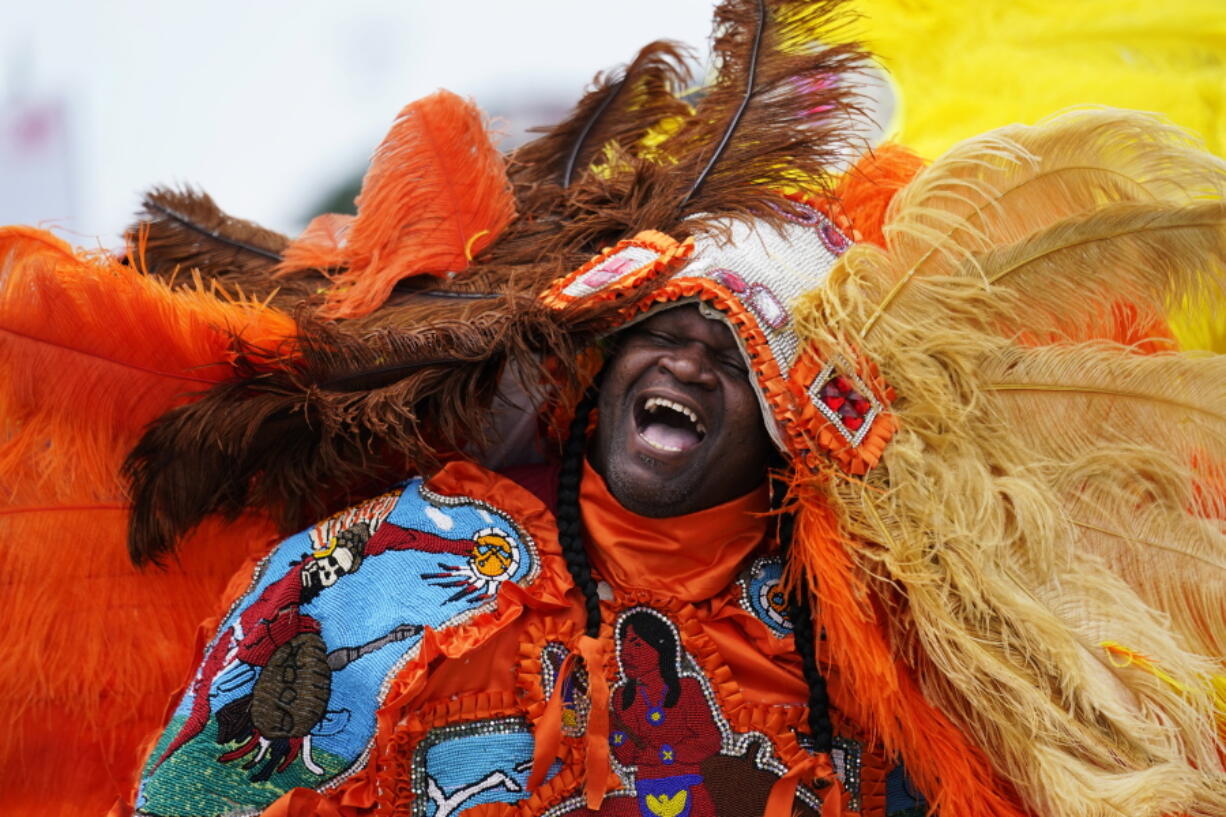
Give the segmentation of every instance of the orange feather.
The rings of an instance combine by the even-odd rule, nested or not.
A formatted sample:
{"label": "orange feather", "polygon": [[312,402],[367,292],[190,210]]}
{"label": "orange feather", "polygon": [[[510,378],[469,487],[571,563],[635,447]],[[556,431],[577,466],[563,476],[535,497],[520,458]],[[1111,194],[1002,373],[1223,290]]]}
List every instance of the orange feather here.
{"label": "orange feather", "polygon": [[924,166],[924,160],[908,148],[888,142],[868,152],[840,179],[832,197],[823,201],[819,205],[840,229],[844,230],[856,241],[865,241],[884,247],[885,241],[882,230],[889,205],[897,192],[907,185]]}
{"label": "orange feather", "polygon": [[[789,581],[803,581],[801,574],[817,578],[807,588],[819,602],[818,623],[824,632],[822,660],[837,670],[830,674],[830,694],[833,707],[883,744],[888,754],[904,757],[908,774],[927,797],[935,813],[976,817],[1023,817],[1024,810],[1007,784],[994,774],[987,757],[971,744],[949,718],[926,701],[913,672],[905,665],[905,645],[892,645],[879,618],[887,613],[870,603],[870,594],[857,575],[851,554],[830,507],[814,492],[802,486],[796,522],[793,572]],[[838,611],[834,616],[821,611]]]}
{"label": "orange feather", "polygon": [[286,248],[282,255],[282,262],[277,266],[281,270],[305,270],[309,269],[326,270],[347,266],[348,259],[345,241],[355,217],[347,214],[325,213],[313,218],[301,235]]}
{"label": "orange feather", "polygon": [[501,154],[492,143],[481,113],[474,105],[449,92],[441,91],[405,106],[373,158],[357,200],[358,214],[351,222],[330,215],[315,220],[304,234],[287,249],[279,271],[346,266],[348,270],[336,276],[321,314],[327,317],[350,318],[369,314],[386,300],[398,280],[423,273],[441,277],[464,271],[473,257],[494,240],[515,215],[515,203]]}
{"label": "orange feather", "polygon": [[103,812],[129,789],[142,742],[162,724],[167,695],[192,661],[193,635],[201,619],[213,611],[228,579],[252,552],[264,549],[274,534],[271,523],[251,516],[226,527],[214,522],[201,527],[189,552],[163,570],[136,571],[126,551],[127,500],[118,476],[123,457],[149,421],[214,383],[234,375],[235,337],[275,358],[296,329],[290,317],[257,303],[223,300],[199,287],[174,289],[106,255],[78,255],[53,235],[27,228],[0,228],[0,537],[6,559],[0,582],[10,625],[0,643],[0,709],[6,716],[0,737],[0,768],[5,769],[4,808],[15,814],[73,815]]}
{"label": "orange feather", "polygon": [[6,508],[0,512],[0,536],[5,544],[5,570],[0,579],[9,626],[0,642],[0,711],[5,715],[5,729],[0,734],[0,762],[5,770],[1,814],[70,817],[104,814],[117,801],[130,799],[145,745],[165,725],[173,691],[183,686],[199,659],[201,621],[222,611],[219,603],[233,574],[269,547],[276,537],[271,522],[250,516],[228,526],[211,519],[192,534],[181,557],[164,569],[138,570],[127,559],[125,505],[99,502],[94,508]]}
{"label": "orange feather", "polygon": [[83,490],[89,499],[117,496],[119,464],[147,422],[216,383],[232,376],[238,354],[234,338],[276,359],[296,331],[291,317],[258,303],[224,299],[199,287],[172,287],[108,256],[78,256],[63,242],[48,233],[27,228],[0,228],[0,418],[4,433],[0,451],[0,473],[10,501],[42,503],[48,499],[71,497]]}

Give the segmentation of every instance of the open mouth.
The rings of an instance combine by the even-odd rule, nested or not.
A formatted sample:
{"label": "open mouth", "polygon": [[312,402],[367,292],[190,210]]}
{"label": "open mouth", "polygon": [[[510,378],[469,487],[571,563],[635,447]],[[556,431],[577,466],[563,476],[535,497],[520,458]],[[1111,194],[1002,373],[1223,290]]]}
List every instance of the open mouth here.
{"label": "open mouth", "polygon": [[676,401],[660,397],[647,397],[635,411],[635,421],[639,436],[651,447],[664,452],[684,452],[698,445],[705,438],[707,431],[694,410]]}

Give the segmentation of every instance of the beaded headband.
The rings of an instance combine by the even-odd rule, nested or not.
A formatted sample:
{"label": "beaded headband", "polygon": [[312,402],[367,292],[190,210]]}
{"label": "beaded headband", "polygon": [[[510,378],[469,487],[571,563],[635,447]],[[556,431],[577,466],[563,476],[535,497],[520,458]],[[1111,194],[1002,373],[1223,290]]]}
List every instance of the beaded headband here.
{"label": "beaded headband", "polygon": [[697,302],[706,315],[722,320],[733,332],[751,373],[768,431],[780,451],[814,466],[818,457],[829,457],[852,474],[862,474],[876,464],[896,425],[887,408],[893,395],[869,361],[824,360],[812,344],[801,341],[794,328],[790,304],[798,297],[821,286],[839,257],[851,246],[851,241],[817,208],[797,202],[797,213],[782,229],[733,219],[717,219],[709,232],[679,242],[659,232],[646,231],[605,250],[583,266],[555,282],[541,297],[550,306],[561,310],[582,301],[605,302],[618,300],[659,278],[664,281],[647,296],[627,303],[621,313],[627,325],[663,310]]}

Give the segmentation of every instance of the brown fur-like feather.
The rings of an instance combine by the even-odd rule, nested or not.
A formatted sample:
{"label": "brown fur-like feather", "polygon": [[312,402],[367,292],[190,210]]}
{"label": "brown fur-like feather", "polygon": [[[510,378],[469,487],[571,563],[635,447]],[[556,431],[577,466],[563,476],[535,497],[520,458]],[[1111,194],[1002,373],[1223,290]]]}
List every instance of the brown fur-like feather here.
{"label": "brown fur-like feather", "polygon": [[[820,180],[834,158],[854,96],[838,78],[862,55],[852,46],[828,44],[840,35],[840,2],[768,3],[762,36],[747,40],[741,29],[757,20],[758,3],[736,0],[719,6],[719,76],[693,109],[677,97],[688,76],[681,49],[664,42],[646,47],[620,79],[601,79],[568,120],[517,153],[509,166],[519,217],[457,280],[403,281],[377,312],[339,324],[316,323],[308,308],[300,311],[301,364],[294,368],[255,372],[212,389],[197,402],[169,413],[151,426],[126,463],[136,503],[130,542],[135,560],[156,559],[211,512],[233,515],[248,507],[277,508],[283,528],[292,529],[372,486],[373,491],[408,473],[429,471],[442,457],[480,448],[503,373],[514,370],[530,391],[566,390],[584,377],[578,354],[615,323],[616,302],[556,312],[538,302],[540,291],[604,247],[644,229],[701,230],[703,217],[753,216],[781,224],[789,202],[779,188]],[[686,201],[687,192],[710,161],[712,145],[727,138],[727,154],[712,165],[700,189]],[[559,184],[570,166],[572,185]]]}
{"label": "brown fur-like feather", "polygon": [[534,292],[503,291],[496,300],[448,303],[444,311],[413,303],[398,307],[400,316],[418,318],[406,328],[374,328],[360,321],[337,324],[305,322],[299,329],[297,365],[273,370],[248,366],[240,378],[209,390],[200,400],[166,414],[150,425],[124,465],[133,496],[129,549],[135,562],[157,561],[210,514],[236,515],[251,506],[268,509],[285,533],[295,530],[315,519],[415,473],[429,473],[442,460],[482,448],[503,375],[513,368],[536,404],[584,377],[578,354],[608,328],[617,304],[578,307],[560,316],[539,302]]}
{"label": "brown fur-like feather", "polygon": [[290,240],[285,236],[249,221],[228,215],[205,193],[187,188],[179,190],[158,186],[145,195],[138,220],[126,232],[129,256],[139,268],[151,275],[172,280],[192,281],[191,271],[197,271],[206,282],[215,281],[231,292],[237,291],[263,299],[271,298],[279,307],[285,308],[312,294],[326,279],[301,277],[292,281],[275,280],[270,276]]}
{"label": "brown fur-like feather", "polygon": [[519,149],[514,155],[513,176],[520,185],[558,186],[557,195],[567,186],[567,168],[571,168],[570,179],[587,172],[594,163],[600,162],[609,144],[630,152],[650,129],[664,119],[687,115],[691,108],[679,97],[691,79],[689,50],[677,43],[658,41],[643,48],[632,62],[622,70],[596,76],[592,87],[567,119],[546,131],[544,135]]}
{"label": "brown fur-like feather", "polygon": [[[546,251],[593,250],[645,228],[681,234],[700,232],[715,217],[754,217],[779,225],[791,205],[780,190],[802,187],[814,192],[823,191],[830,169],[845,148],[856,97],[847,79],[865,55],[854,45],[840,43],[845,19],[841,2],[795,3],[769,2],[762,37],[756,37],[759,3],[740,0],[721,4],[716,11],[718,74],[667,139],[647,151],[634,144],[605,143],[609,154],[599,166],[577,174],[560,209],[551,208],[553,229],[547,237]],[[708,169],[717,144],[727,140],[722,157]],[[705,181],[691,196],[690,189],[705,171]],[[593,109],[600,100],[590,97],[586,101]],[[572,121],[570,134],[582,123]]]}
{"label": "brown fur-like feather", "polygon": [[[755,0],[722,3],[717,9],[715,51],[719,66],[719,77],[699,103],[689,124],[674,137],[677,151],[686,157],[673,171],[686,184],[683,218],[702,213],[738,211],[770,218],[779,204],[775,193],[779,188],[801,186],[817,192],[824,190],[840,152],[846,149],[850,116],[856,109],[857,93],[850,87],[865,53],[847,40],[846,26],[849,20],[843,3],[833,0],[809,3],[765,2],[767,17],[760,40],[757,36],[758,4]],[[727,143],[719,160],[691,195],[689,190],[727,135]],[[726,126],[740,112],[734,131],[726,135]],[[743,110],[745,89],[752,84],[753,92]],[[752,78],[749,73],[753,52],[757,52]]]}

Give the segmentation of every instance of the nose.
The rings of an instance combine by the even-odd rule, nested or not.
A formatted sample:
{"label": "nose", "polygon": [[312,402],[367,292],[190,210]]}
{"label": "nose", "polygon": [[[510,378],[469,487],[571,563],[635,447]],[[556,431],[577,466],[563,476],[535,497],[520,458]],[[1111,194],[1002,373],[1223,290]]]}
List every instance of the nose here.
{"label": "nose", "polygon": [[658,366],[680,382],[712,389],[718,385],[718,378],[714,369],[715,364],[706,345],[696,341],[677,345],[659,358]]}

